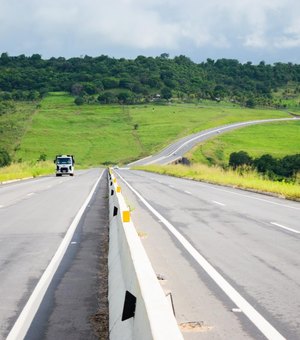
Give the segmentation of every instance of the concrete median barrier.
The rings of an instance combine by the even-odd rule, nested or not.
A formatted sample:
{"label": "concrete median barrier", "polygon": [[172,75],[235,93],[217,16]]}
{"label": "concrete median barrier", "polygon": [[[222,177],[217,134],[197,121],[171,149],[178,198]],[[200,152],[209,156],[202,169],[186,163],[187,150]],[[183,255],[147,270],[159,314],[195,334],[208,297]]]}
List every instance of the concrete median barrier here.
{"label": "concrete median barrier", "polygon": [[150,339],[161,340],[182,340],[183,338],[178,326],[170,305],[160,285],[130,217],[130,212],[123,198],[120,187],[114,174],[109,171],[109,185],[110,234],[109,255],[108,263],[109,269],[109,331],[111,340],[121,339],[123,340],[128,339],[146,340]]}

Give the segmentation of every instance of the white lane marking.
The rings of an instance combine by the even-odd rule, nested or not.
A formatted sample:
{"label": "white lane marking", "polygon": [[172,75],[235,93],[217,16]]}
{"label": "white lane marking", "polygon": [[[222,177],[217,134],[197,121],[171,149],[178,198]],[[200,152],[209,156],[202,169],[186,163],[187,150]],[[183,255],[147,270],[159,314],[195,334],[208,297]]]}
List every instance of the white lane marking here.
{"label": "white lane marking", "polygon": [[183,191],[187,194],[191,195],[193,194],[189,191],[185,191],[187,190]]}
{"label": "white lane marking", "polygon": [[148,203],[126,180],[118,173],[119,176],[152,213],[160,220],[177,239],[182,245],[214,281],[234,303],[253,323],[265,336],[268,339],[276,340],[285,339],[260,313],[256,311],[254,307],[234,289],[210,263],[193,247],[190,242],[185,239],[181,233],[169,222]]}
{"label": "white lane marking", "polygon": [[72,241],[71,244],[74,245],[72,244],[77,244],[77,242],[76,241]]}
{"label": "white lane marking", "polygon": [[232,308],[232,312],[236,313],[240,313],[243,311],[241,309],[237,308]]}
{"label": "white lane marking", "polygon": [[152,157],[152,155],[145,157],[136,161],[129,163],[128,166],[132,165],[136,163],[146,159]]}
{"label": "white lane marking", "polygon": [[167,185],[171,188],[176,188],[172,185]]}
{"label": "white lane marking", "polygon": [[36,193],[29,193],[25,196],[29,197],[35,194]]}
{"label": "white lane marking", "polygon": [[222,203],[217,201],[211,201],[214,203],[221,206],[225,206],[226,205]]}
{"label": "white lane marking", "polygon": [[[235,195],[244,197],[256,200],[265,202],[271,204],[281,206],[287,208],[298,210],[300,210],[300,208],[292,206],[285,204],[274,202],[266,199],[255,197],[253,197],[249,195],[243,194],[236,192],[224,189],[221,189],[216,187],[215,188],[213,184],[209,185],[205,184],[201,182],[197,182],[199,185],[207,187],[211,189],[228,193]],[[186,180],[188,179],[181,178],[181,179]]]}
{"label": "white lane marking", "polygon": [[275,222],[270,222],[270,224],[278,227],[289,231],[297,234],[300,234],[300,231],[298,231],[294,229],[284,226]]}
{"label": "white lane marking", "polygon": [[104,171],[103,171],[93,187],[89,195],[76,215],[73,221],[67,231],[64,238],[58,248],[56,252],[48,266],[44,272],[26,304],[15,323],[10,332],[6,340],[10,340],[23,339],[25,336],[36,313],[54,275],[62,259],[73,236],[77,226],[85,210],[95,191],[97,186],[103,175]]}
{"label": "white lane marking", "polygon": [[4,206],[5,205],[0,205],[0,208],[3,208]]}
{"label": "white lane marking", "polygon": [[[206,184],[200,181],[196,181],[198,185],[206,187],[213,190],[225,192],[231,194],[256,200],[279,206],[296,210],[300,210],[300,206],[299,208],[294,206],[289,205],[275,202],[265,199],[252,196],[244,194],[229,190],[219,188],[214,186],[214,184]],[[192,181],[185,178],[178,178],[179,180],[188,181]],[[238,190],[242,190],[244,189],[234,188],[233,189]],[[163,176],[167,176],[165,175],[160,175]],[[157,181],[160,183],[163,183],[161,182]]]}

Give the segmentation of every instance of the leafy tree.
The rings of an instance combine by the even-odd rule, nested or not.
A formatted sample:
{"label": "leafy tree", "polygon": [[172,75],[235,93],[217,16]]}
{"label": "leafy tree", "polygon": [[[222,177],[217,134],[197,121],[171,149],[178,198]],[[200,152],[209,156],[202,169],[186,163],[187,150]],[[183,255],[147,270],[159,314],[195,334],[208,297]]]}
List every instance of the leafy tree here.
{"label": "leafy tree", "polygon": [[83,91],[83,85],[80,83],[76,83],[72,85],[71,92],[73,95],[78,96],[82,95]]}
{"label": "leafy tree", "polygon": [[109,89],[118,88],[119,86],[119,80],[115,78],[109,77],[111,78],[104,78],[102,81],[104,89]]}
{"label": "leafy tree", "polygon": [[107,104],[116,103],[117,101],[117,97],[111,92],[108,91],[103,93],[98,96],[98,101],[102,104]]}
{"label": "leafy tree", "polygon": [[161,94],[162,98],[168,100],[172,98],[172,90],[171,92],[170,88],[166,87],[163,87],[161,90]]}
{"label": "leafy tree", "polygon": [[246,104],[245,102],[246,107],[250,108],[254,108],[256,104],[255,100],[252,96],[252,98],[247,99]]}
{"label": "leafy tree", "polygon": [[131,94],[127,92],[120,92],[117,96],[119,102],[123,104],[129,104],[131,102],[132,98]]}
{"label": "leafy tree", "polygon": [[236,169],[238,167],[246,165],[251,165],[252,161],[252,159],[248,154],[248,153],[244,151],[240,151],[238,152],[234,152],[230,154],[229,162],[229,166],[230,166],[234,169]]}
{"label": "leafy tree", "polygon": [[288,177],[296,176],[297,173],[300,172],[300,154],[295,154],[297,155],[290,155],[286,156],[282,159],[279,162],[279,167],[278,165],[279,170],[279,174],[283,176]]}
{"label": "leafy tree", "polygon": [[260,157],[254,160],[253,163],[256,168],[258,171],[263,173],[270,172],[276,172],[277,165],[277,161],[272,155],[268,154],[265,154]]}

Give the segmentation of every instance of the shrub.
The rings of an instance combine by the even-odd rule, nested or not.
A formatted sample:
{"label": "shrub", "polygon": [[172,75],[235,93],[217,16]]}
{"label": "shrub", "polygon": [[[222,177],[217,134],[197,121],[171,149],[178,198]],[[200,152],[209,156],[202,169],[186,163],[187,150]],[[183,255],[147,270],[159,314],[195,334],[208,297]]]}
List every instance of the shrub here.
{"label": "shrub", "polygon": [[84,98],[80,96],[79,96],[77,97],[76,97],[74,102],[75,102],[76,105],[80,105],[84,104]]}
{"label": "shrub", "polygon": [[246,165],[251,165],[252,163],[252,159],[248,154],[248,153],[244,151],[240,151],[238,152],[234,152],[230,154],[229,162],[229,166],[230,166],[234,169],[236,169],[238,167]]}
{"label": "shrub", "polygon": [[47,159],[47,155],[44,153],[42,153],[39,157],[38,162],[42,161],[46,161]]}
{"label": "shrub", "polygon": [[11,158],[7,151],[3,149],[0,149],[0,167],[3,167],[9,165],[11,162]]}

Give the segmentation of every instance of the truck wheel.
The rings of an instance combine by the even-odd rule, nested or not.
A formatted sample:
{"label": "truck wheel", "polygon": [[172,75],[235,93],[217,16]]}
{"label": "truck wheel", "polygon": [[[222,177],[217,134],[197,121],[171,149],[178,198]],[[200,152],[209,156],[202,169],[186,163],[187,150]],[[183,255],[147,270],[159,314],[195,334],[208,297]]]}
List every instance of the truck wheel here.
{"label": "truck wheel", "polygon": [[73,172],[72,174],[71,172],[70,176],[74,176]]}

